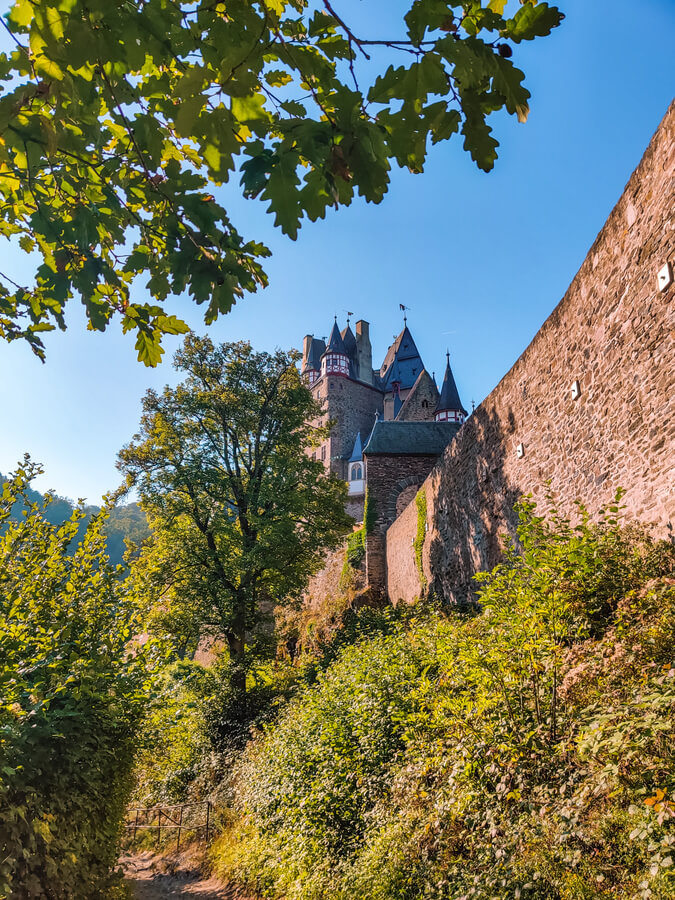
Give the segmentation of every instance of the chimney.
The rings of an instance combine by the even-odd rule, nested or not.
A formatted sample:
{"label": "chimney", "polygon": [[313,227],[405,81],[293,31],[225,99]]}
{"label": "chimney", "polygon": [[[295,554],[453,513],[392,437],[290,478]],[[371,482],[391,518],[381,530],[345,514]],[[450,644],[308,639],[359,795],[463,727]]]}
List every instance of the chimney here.
{"label": "chimney", "polygon": [[358,320],[355,326],[355,334],[357,349],[358,376],[361,381],[369,384],[373,384],[372,355],[372,349],[369,334],[369,323],[364,320]]}
{"label": "chimney", "polygon": [[308,361],[313,337],[312,335],[306,335],[303,339],[303,346],[302,365],[301,372],[304,372],[307,366]]}

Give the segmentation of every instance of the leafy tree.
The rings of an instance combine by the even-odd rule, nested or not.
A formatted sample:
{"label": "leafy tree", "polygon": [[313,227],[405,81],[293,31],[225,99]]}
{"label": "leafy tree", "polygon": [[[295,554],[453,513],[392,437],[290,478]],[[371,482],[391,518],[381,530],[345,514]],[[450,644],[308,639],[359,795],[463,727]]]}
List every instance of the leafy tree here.
{"label": "leafy tree", "polygon": [[[31,500],[28,485],[40,469],[27,460],[0,490],[0,810],[0,896],[21,900],[64,897],[85,900],[102,896],[118,854],[121,821],[130,791],[137,725],[143,711],[144,661],[141,652],[129,653],[129,641],[137,630],[137,614],[130,583],[107,563],[103,530],[106,511],[92,518],[75,552],[71,550],[85,512],[79,507],[63,524],[51,524],[46,515],[52,498],[44,498],[41,506]],[[17,520],[10,515],[19,500],[24,512]]]}
{"label": "leafy tree", "polygon": [[[33,285],[19,285],[7,274],[0,275],[0,334],[8,339],[24,338],[43,357],[42,332],[65,327],[64,307],[73,294],[82,297],[92,329],[103,330],[117,313],[124,332],[135,331],[139,359],[152,366],[161,359],[161,334],[186,332],[187,326],[163,307],[166,296],[187,291],[198,304],[206,304],[206,323],[229,310],[236,298],[268,282],[260,261],[269,252],[262,244],[242,237],[210,190],[230,180],[237,167],[244,196],[262,198],[284,232],[295,239],[302,219],[324,218],[328,207],[349,204],[356,193],[376,203],[387,192],[391,162],[421,173],[428,147],[461,132],[465,147],[482,170],[492,169],[498,149],[486,117],[501,108],[525,121],[530,95],[522,72],[511,62],[512,46],[550,33],[563,19],[557,7],[531,0],[412,0],[403,22],[382,14],[383,39],[359,36],[329,0],[123,0],[16,0],[4,24],[14,43],[12,52],[0,54],[0,233],[41,258]],[[134,280],[145,273],[152,303],[131,299]]]}
{"label": "leafy tree", "polygon": [[325,550],[337,545],[352,521],[345,513],[346,485],[324,469],[324,464],[308,455],[316,430],[309,424],[321,411],[297,373],[297,353],[255,353],[248,343],[214,345],[209,339],[189,335],[175,358],[175,368],[188,376],[176,389],[167,387],[160,396],[152,390],[146,393],[140,431],[120,453],[119,465],[138,490],[156,536],[142,556],[140,572],[150,586],[158,585],[165,602],[161,607],[166,629],[176,637],[183,652],[207,632],[227,640],[232,667],[231,686],[238,704],[245,701],[246,673],[251,657],[261,653],[261,635],[254,636],[270,607],[301,591],[309,574],[318,568]]}

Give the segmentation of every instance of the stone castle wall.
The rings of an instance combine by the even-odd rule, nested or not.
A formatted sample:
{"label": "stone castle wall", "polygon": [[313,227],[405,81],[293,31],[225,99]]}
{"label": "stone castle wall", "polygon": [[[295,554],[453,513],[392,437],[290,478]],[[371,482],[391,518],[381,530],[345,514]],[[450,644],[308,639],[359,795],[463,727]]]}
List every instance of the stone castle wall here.
{"label": "stone castle wall", "polygon": [[425,374],[422,379],[409,394],[401,408],[400,417],[406,421],[433,421],[440,394],[430,376]]}
{"label": "stone castle wall", "polygon": [[[672,538],[675,519],[675,284],[660,292],[656,274],[668,260],[675,264],[675,108],[673,104],[567,293],[511,370],[468,420],[426,481],[429,530],[422,554],[429,590],[449,600],[460,601],[470,592],[473,572],[493,566],[500,556],[500,533],[516,531],[512,505],[521,495],[531,492],[544,508],[547,479],[563,513],[574,513],[574,500],[580,497],[592,512],[611,499],[619,486],[629,491],[624,499],[629,517],[657,524],[660,535]],[[408,507],[389,529],[386,536],[387,584],[390,599],[411,601],[420,594],[412,543],[416,530],[416,517]],[[571,386],[579,381],[580,398],[572,399]]]}
{"label": "stone castle wall", "polygon": [[365,442],[374,424],[376,411],[382,412],[383,404],[382,394],[374,387],[339,376],[325,376],[318,381],[312,391],[315,397],[322,405],[326,413],[323,421],[333,420],[334,424],[329,439],[325,443],[326,451],[324,459],[327,469],[333,459],[333,471],[346,481],[347,477],[347,461],[352,452],[356,433],[360,431]]}
{"label": "stone castle wall", "polygon": [[374,510],[374,520],[371,533],[366,537],[366,567],[369,586],[377,593],[384,593],[386,589],[386,552],[385,535],[400,511],[399,498],[406,490],[410,499],[428,476],[437,460],[436,456],[429,455],[411,456],[402,456],[368,455],[367,460],[367,479],[369,503]]}
{"label": "stone castle wall", "polygon": [[[417,531],[418,511],[416,503],[410,501],[392,527],[392,533],[396,535],[395,539],[391,539],[388,533],[386,543],[386,567],[389,598],[395,605],[403,600],[409,602],[419,597],[422,591],[420,574],[415,556],[414,543]],[[427,510],[427,523],[429,516],[429,510]]]}

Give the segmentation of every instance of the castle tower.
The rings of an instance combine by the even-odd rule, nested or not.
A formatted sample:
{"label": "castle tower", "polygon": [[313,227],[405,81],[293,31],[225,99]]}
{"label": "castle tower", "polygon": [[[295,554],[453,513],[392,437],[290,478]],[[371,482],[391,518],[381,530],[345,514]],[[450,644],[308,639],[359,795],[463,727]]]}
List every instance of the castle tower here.
{"label": "castle tower", "polygon": [[465,421],[467,414],[461,403],[449,360],[449,352],[446,353],[446,368],[440,396],[434,417],[436,422],[456,422],[461,424]]}

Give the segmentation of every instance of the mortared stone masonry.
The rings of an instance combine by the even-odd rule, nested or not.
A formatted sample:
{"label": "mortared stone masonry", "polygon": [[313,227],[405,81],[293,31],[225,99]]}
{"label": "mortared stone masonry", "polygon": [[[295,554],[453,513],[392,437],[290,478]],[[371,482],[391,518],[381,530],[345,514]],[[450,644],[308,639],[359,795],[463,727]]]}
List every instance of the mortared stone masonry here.
{"label": "mortared stone masonry", "polygon": [[[675,283],[661,291],[656,275],[668,261],[675,267],[675,102],[671,107],[567,293],[511,370],[466,422],[422,486],[427,495],[428,531],[423,550],[423,566],[430,592],[449,601],[461,601],[470,594],[473,573],[493,566],[500,558],[500,533],[515,533],[514,503],[521,496],[531,492],[544,509],[547,480],[563,513],[574,515],[574,500],[580,498],[592,512],[612,499],[618,486],[628,490],[624,500],[628,517],[656,524],[659,535],[672,538],[675,519]],[[386,558],[380,535],[387,513],[379,520],[372,562],[376,579],[384,575],[390,600],[412,602],[420,593],[420,578],[415,564],[413,541],[417,528],[416,507],[411,503],[386,530]],[[398,480],[399,472],[389,473],[389,486]],[[578,398],[573,398],[573,383],[578,382]]]}

